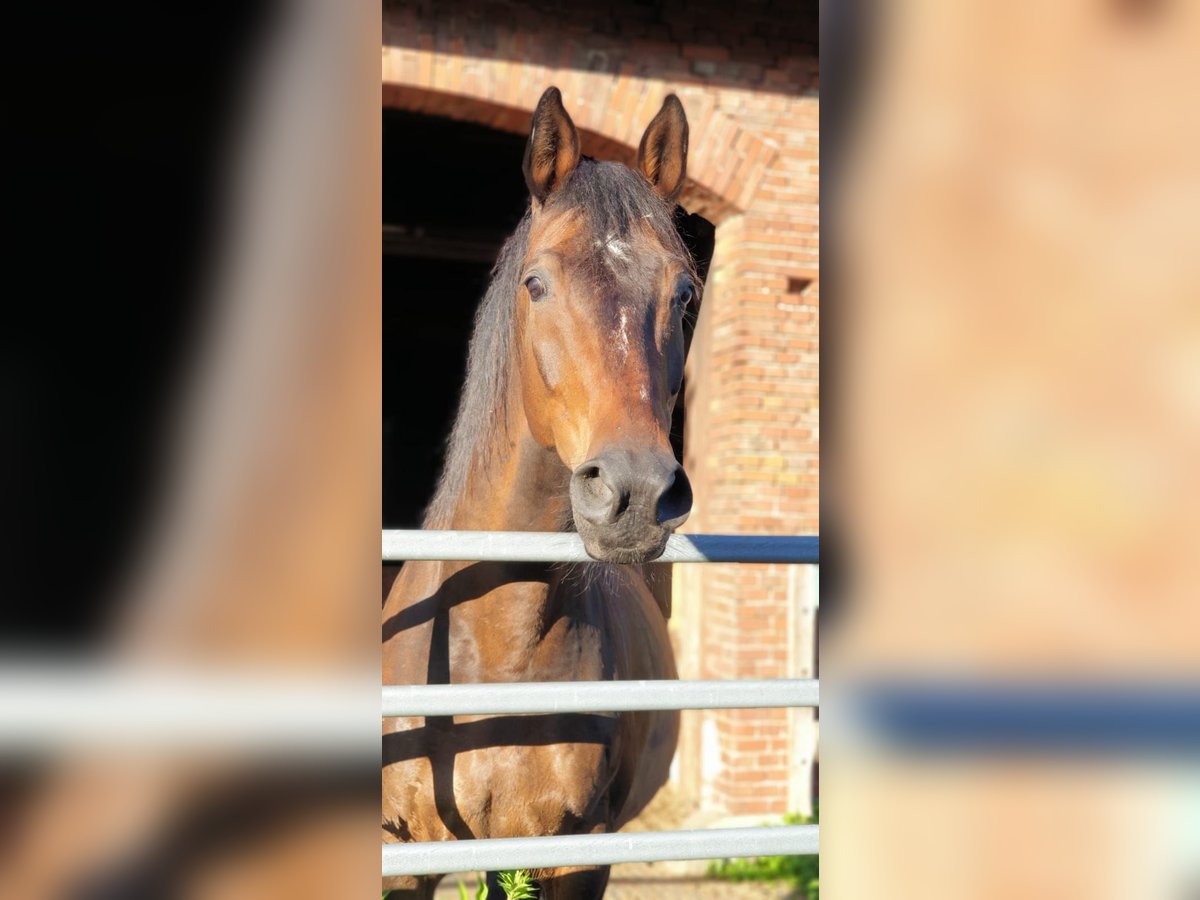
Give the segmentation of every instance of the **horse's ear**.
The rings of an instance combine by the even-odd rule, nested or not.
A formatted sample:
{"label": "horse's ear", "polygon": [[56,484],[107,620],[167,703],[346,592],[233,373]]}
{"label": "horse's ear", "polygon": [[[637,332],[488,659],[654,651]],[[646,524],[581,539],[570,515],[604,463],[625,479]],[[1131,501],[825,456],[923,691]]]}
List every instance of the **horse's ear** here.
{"label": "horse's ear", "polygon": [[638,167],[660,196],[673,201],[682,187],[686,173],[686,162],[688,147],[688,125],[683,106],[676,95],[670,93],[665,99],[662,107],[651,122],[642,138],[638,152]]}
{"label": "horse's ear", "polygon": [[578,163],[580,158],[579,139],[574,124],[563,106],[561,94],[557,87],[550,87],[543,93],[534,112],[531,130],[524,157],[523,170],[530,193],[538,202],[542,202],[555,190],[559,188]]}

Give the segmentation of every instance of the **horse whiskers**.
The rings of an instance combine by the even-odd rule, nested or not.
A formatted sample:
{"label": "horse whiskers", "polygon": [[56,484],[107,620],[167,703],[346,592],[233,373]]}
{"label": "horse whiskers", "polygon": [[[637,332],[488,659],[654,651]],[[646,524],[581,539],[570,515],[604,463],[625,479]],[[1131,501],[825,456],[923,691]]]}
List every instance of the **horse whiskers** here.
{"label": "horse whiskers", "polygon": [[599,587],[606,587],[611,590],[618,580],[617,567],[609,563],[593,560],[563,564],[563,583],[577,586],[583,593]]}

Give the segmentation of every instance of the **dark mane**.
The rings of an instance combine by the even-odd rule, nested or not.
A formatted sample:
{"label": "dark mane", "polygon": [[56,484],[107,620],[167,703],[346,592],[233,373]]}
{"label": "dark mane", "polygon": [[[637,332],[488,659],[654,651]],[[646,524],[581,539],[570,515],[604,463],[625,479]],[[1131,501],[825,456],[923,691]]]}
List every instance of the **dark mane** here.
{"label": "dark mane", "polygon": [[[449,528],[457,500],[464,492],[469,471],[480,463],[479,455],[493,445],[508,420],[506,404],[511,393],[514,328],[514,304],[528,246],[531,215],[529,209],[502,248],[492,271],[492,280],[476,314],[468,355],[466,375],[436,492],[424,515],[424,528]],[[597,161],[584,157],[563,185],[548,201],[548,208],[570,207],[583,209],[593,233],[603,239],[624,239],[637,221],[650,224],[663,246],[674,252],[695,277],[695,266],[672,221],[674,205],[659,198],[643,177],[621,164]]]}
{"label": "dark mane", "polygon": [[504,243],[492,271],[492,280],[476,313],[468,354],[465,380],[448,443],[443,468],[435,494],[425,513],[423,524],[425,528],[448,528],[456,502],[465,488],[467,474],[474,463],[479,448],[489,443],[496,427],[501,427],[506,418],[503,414],[510,381],[514,325],[513,308],[527,246],[531,217],[528,209],[514,232]]}

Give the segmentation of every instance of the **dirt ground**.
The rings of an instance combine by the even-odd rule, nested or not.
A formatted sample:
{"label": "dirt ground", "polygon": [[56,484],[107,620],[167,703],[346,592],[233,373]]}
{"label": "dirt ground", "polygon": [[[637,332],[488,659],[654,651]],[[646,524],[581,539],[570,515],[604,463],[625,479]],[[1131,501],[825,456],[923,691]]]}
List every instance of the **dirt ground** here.
{"label": "dirt ground", "polygon": [[[802,900],[803,895],[786,886],[757,883],[731,883],[704,877],[708,861],[664,862],[620,864],[613,867],[608,889],[605,895],[606,900],[726,900]],[[688,820],[694,810],[667,786],[661,791],[642,814],[623,828],[622,832],[674,830],[686,827],[704,827]],[[457,900],[459,879],[468,889],[468,896],[474,898],[476,879],[451,875],[443,881],[436,894],[437,900]]]}

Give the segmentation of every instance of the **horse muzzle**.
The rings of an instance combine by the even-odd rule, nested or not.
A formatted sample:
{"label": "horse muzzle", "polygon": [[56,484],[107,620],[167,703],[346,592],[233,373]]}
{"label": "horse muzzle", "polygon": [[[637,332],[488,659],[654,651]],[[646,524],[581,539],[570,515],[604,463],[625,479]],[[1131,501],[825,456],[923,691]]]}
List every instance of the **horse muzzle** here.
{"label": "horse muzzle", "polygon": [[671,455],[659,451],[635,452],[621,447],[605,451],[580,465],[571,476],[570,494],[574,521],[590,556],[601,561],[619,563],[648,562],[661,556],[669,536],[687,520],[692,504],[692,491],[685,471]]}

